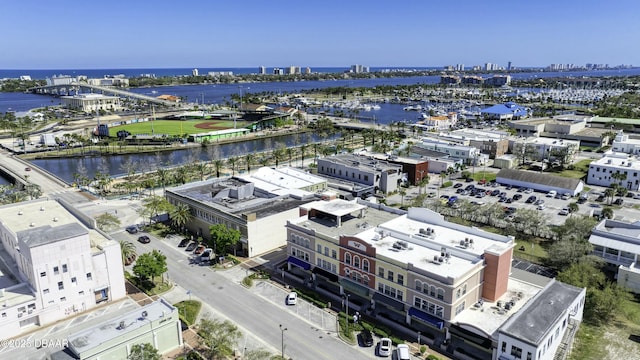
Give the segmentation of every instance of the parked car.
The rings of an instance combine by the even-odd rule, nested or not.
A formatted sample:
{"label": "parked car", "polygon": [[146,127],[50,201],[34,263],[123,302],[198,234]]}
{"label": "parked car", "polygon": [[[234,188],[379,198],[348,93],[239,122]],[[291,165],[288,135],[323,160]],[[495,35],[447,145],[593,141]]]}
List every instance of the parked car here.
{"label": "parked car", "polygon": [[513,195],[513,200],[516,201],[520,200],[523,196],[522,194],[517,193]]}
{"label": "parked car", "polygon": [[131,225],[126,228],[126,231],[131,234],[134,234],[138,232],[138,227],[135,225]]}
{"label": "parked car", "polygon": [[196,255],[199,255],[203,253],[205,251],[206,247],[205,245],[201,244],[199,245],[198,245],[194,251],[195,256]]}
{"label": "parked car", "polygon": [[452,187],[457,188],[459,188],[463,186],[463,184],[461,183],[457,183]]}
{"label": "parked car", "polygon": [[614,202],[613,204],[616,205],[623,205],[624,200],[621,198],[617,198]]}
{"label": "parked car", "polygon": [[182,240],[181,241],[178,245],[178,247],[185,247],[189,244],[190,240],[186,238]]}
{"label": "parked car", "polygon": [[524,193],[529,194],[533,193],[533,189],[531,188],[526,188],[528,189],[524,190]]}
{"label": "parked car", "polygon": [[561,198],[563,200],[567,200],[571,198],[571,194],[569,193],[564,193]]}
{"label": "parked car", "polygon": [[387,357],[391,355],[392,343],[391,339],[387,338],[382,338],[378,344],[378,355],[382,357]]}
{"label": "parked car", "polygon": [[362,343],[363,346],[369,347],[373,346],[374,342],[374,340],[372,334],[370,330],[364,329],[365,330],[361,331],[360,336]]}
{"label": "parked car", "polygon": [[542,199],[537,199],[539,200],[536,200],[534,204],[537,205],[541,205],[545,203],[546,202]]}
{"label": "parked car", "polygon": [[545,204],[541,204],[537,206],[537,210],[544,210],[546,208]]}
{"label": "parked car", "polygon": [[537,197],[532,195],[527,198],[526,203],[534,203],[537,199]]}
{"label": "parked car", "polygon": [[555,197],[557,194],[558,193],[554,190],[552,190],[548,192],[546,196],[549,197]]}
{"label": "parked car", "polygon": [[596,201],[599,202],[601,202],[605,200],[605,195],[601,194],[597,197]]}
{"label": "parked car", "polygon": [[636,193],[633,197],[633,199],[640,199],[640,193]]}
{"label": "parked car", "polygon": [[196,242],[192,242],[186,247],[185,251],[189,251],[187,252],[194,251],[196,249],[197,245],[197,243]]}
{"label": "parked car", "polygon": [[286,300],[286,304],[289,305],[296,305],[297,301],[297,293],[295,292],[290,292],[287,296]]}
{"label": "parked car", "polygon": [[150,243],[150,239],[149,236],[143,235],[141,236],[139,236],[138,239],[139,242],[145,244]]}
{"label": "parked car", "polygon": [[396,359],[399,360],[410,360],[410,353],[409,348],[407,344],[398,344],[396,350]]}
{"label": "parked car", "polygon": [[213,256],[213,250],[210,248],[205,248],[205,249],[200,255],[201,261],[210,261]]}
{"label": "parked car", "polygon": [[559,213],[559,215],[561,215],[565,216],[569,215],[570,212],[568,207],[565,207],[564,209],[563,207]]}
{"label": "parked car", "polygon": [[500,190],[496,190],[498,189],[491,191],[490,195],[493,196],[498,196],[500,194]]}

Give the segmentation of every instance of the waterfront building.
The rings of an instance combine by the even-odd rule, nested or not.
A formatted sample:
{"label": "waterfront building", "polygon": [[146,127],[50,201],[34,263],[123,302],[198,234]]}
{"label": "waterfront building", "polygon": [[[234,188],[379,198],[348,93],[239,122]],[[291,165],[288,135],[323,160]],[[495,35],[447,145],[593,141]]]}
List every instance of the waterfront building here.
{"label": "waterfront building", "polygon": [[282,75],[283,73],[282,69],[280,68],[274,68],[273,70],[273,74],[276,75]]}
{"label": "waterfront building", "polygon": [[447,130],[456,125],[458,120],[456,112],[450,112],[446,115],[432,116],[424,114],[425,118],[419,121],[412,126],[428,131],[439,130]]}
{"label": "waterfront building", "polygon": [[[605,152],[603,157],[594,161],[589,164],[589,168],[587,176],[587,184],[599,185],[600,186],[609,187],[613,184],[618,184],[629,190],[640,190],[640,159],[636,156],[625,153],[610,151]],[[615,174],[619,175],[613,176]]]}
{"label": "waterfront building", "polygon": [[87,77],[83,75],[78,76],[62,75],[55,75],[50,78],[46,78],[46,86],[50,86],[71,85],[72,84],[87,80]]}
{"label": "waterfront building", "polygon": [[130,312],[69,335],[67,339],[67,348],[54,354],[52,358],[56,360],[88,360],[111,359],[127,359],[133,345],[149,343],[161,354],[165,354],[179,348],[183,345],[182,332],[178,310],[163,298]]}
{"label": "waterfront building", "polygon": [[264,66],[260,66],[258,69],[258,73],[261,75],[265,75],[266,73],[266,67]]}
{"label": "waterfront building", "polygon": [[519,150],[528,152],[528,157],[533,157],[533,161],[539,161],[550,162],[557,161],[563,164],[569,164],[573,162],[577,153],[579,150],[580,142],[575,140],[570,140],[551,138],[536,137],[524,138],[518,137],[509,141],[509,149],[516,155],[521,155],[515,153]]}
{"label": "waterfront building", "polygon": [[505,86],[510,84],[511,82],[511,76],[509,75],[494,75],[494,76],[485,80],[485,84],[493,86]]}
{"label": "waterfront building", "polygon": [[487,108],[481,110],[481,114],[487,118],[501,121],[506,120],[519,119],[528,117],[530,110],[519,105],[513,102],[508,102],[503,104],[497,104]]}
{"label": "waterfront building", "polygon": [[306,67],[304,71],[305,74],[311,74],[312,72],[311,68],[310,67]]}
{"label": "waterfront building", "polygon": [[406,174],[406,178],[409,183],[414,186],[418,185],[423,178],[428,175],[429,169],[429,162],[423,159],[419,159],[394,155],[390,155],[379,153],[361,152],[359,155],[372,158],[381,161],[385,161],[394,164],[402,165],[402,172]]}
{"label": "waterfront building", "polygon": [[640,265],[638,262],[640,255],[640,222],[629,222],[610,219],[604,219],[593,228],[588,241],[593,245],[593,250],[592,254],[603,260],[607,265],[609,269],[616,273],[617,284],[636,293],[640,293]]}
{"label": "waterfront building", "polygon": [[518,136],[529,137],[542,137],[551,138],[557,140],[561,139],[579,141],[580,146],[588,146],[599,147],[607,144],[610,138],[608,134],[609,129],[591,127],[590,123],[593,117],[589,116],[566,114],[552,117],[525,119],[509,121],[508,125],[515,130]]}
{"label": "waterfront building", "polygon": [[480,76],[474,76],[468,75],[470,76],[463,76],[461,79],[461,83],[467,85],[481,85],[484,83],[484,79]]}
{"label": "waterfront building", "polygon": [[115,77],[111,76],[112,77],[96,78],[87,79],[87,83],[91,85],[99,86],[114,87],[129,87],[129,79],[124,77],[120,76]]}
{"label": "waterfront building", "polygon": [[192,76],[198,76],[199,72],[197,68],[195,69],[193,69],[192,72]]}
{"label": "waterfront building", "polygon": [[358,64],[354,65],[353,64],[350,68],[350,72],[353,73],[365,73],[369,72],[369,67]]}
{"label": "waterfront building", "polygon": [[328,176],[363,185],[370,189],[370,193],[374,195],[378,191],[386,194],[397,190],[400,183],[406,179],[406,175],[402,170],[402,165],[391,163],[387,161],[382,161],[371,157],[352,154],[342,154],[323,158],[317,160],[317,170],[319,174]]}
{"label": "waterfront building", "polygon": [[454,130],[448,133],[441,133],[438,138],[451,141],[460,141],[462,144],[478,148],[482,154],[487,154],[490,158],[494,159],[507,153],[509,148],[509,135],[507,132],[495,130],[489,131],[465,128],[465,129]]}
{"label": "waterfront building", "polygon": [[442,75],[440,79],[440,84],[458,84],[461,82],[461,78],[459,76],[455,75]]}
{"label": "waterfront building", "polygon": [[94,219],[90,219],[63,201],[47,200],[42,199],[7,205],[0,207],[0,238],[2,243],[0,275],[0,301],[3,305],[0,318],[0,339],[10,338],[94,308],[103,303],[121,299],[126,296],[121,252],[119,244],[97,229]]}
{"label": "waterfront building", "polygon": [[223,224],[230,228],[240,230],[241,238],[236,250],[245,255],[251,257],[265,253],[285,245],[285,231],[284,226],[287,220],[298,217],[298,206],[316,200],[316,195],[326,190],[327,186],[326,180],[297,169],[286,168],[262,168],[251,175],[208,180],[166,189],[165,196],[172,205],[184,204],[189,207],[193,218],[184,226],[193,233],[206,239],[211,239],[209,227],[215,224]]}
{"label": "waterfront building", "polygon": [[94,113],[99,110],[108,111],[117,111],[122,109],[121,100],[119,96],[111,96],[100,94],[76,94],[78,95],[66,96],[62,96],[60,97],[64,106],[69,109],[82,111],[86,113]]}
{"label": "waterfront building", "polygon": [[[574,288],[534,274],[529,274],[510,267],[515,239],[446,221],[442,215],[424,208],[411,208],[405,211],[357,199],[353,201],[331,199],[312,202],[301,206],[300,213],[304,216],[287,222],[287,275],[312,290],[342,297],[353,311],[358,311],[383,321],[404,323],[421,333],[423,342],[441,350],[458,355],[473,353],[475,358],[483,360],[498,359],[499,350],[495,348],[499,338],[509,344],[516,344],[520,334],[516,332],[507,338],[512,323],[507,322],[511,316],[525,316],[529,311],[539,313],[545,308],[551,314],[567,314],[567,309],[576,310],[572,316],[577,323],[581,319],[584,289],[576,293]],[[557,318],[540,317],[534,325],[536,334],[555,330]],[[573,301],[547,302],[555,299],[576,299],[581,306],[576,309]],[[560,340],[557,332],[553,338]]]}

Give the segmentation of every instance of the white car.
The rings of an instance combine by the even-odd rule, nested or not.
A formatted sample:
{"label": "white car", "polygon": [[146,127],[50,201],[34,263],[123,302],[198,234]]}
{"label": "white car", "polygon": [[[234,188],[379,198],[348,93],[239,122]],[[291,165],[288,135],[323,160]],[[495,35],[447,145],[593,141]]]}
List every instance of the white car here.
{"label": "white car", "polygon": [[410,353],[408,345],[404,344],[398,344],[396,350],[396,356],[397,360],[411,360],[410,355]]}
{"label": "white car", "polygon": [[537,210],[544,210],[546,207],[544,203],[540,204],[539,204],[537,208]]}
{"label": "white car", "polygon": [[557,194],[558,193],[554,190],[552,190],[548,192],[546,196],[549,197],[555,197]]}
{"label": "white car", "polygon": [[567,200],[571,198],[571,195],[568,193],[564,193],[561,198],[563,200]]}
{"label": "white car", "polygon": [[392,345],[392,343],[391,339],[387,338],[382,338],[378,344],[378,355],[382,357],[387,357],[391,355]]}
{"label": "white car", "polygon": [[528,188],[523,192],[527,194],[533,193],[533,189],[532,188]]}
{"label": "white car", "polygon": [[569,212],[569,208],[566,207],[562,209],[559,213],[559,215],[565,215],[563,216],[569,215],[570,211]]}
{"label": "white car", "polygon": [[286,300],[286,304],[289,305],[296,305],[297,301],[297,293],[295,292],[290,292],[287,296]]}

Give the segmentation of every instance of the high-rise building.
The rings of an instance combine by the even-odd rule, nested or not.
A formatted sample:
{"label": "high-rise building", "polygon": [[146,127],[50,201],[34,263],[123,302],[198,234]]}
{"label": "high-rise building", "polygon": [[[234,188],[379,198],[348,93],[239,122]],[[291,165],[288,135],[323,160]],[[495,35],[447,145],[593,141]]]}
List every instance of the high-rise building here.
{"label": "high-rise building", "polygon": [[306,67],[304,73],[307,74],[311,74],[312,72],[310,67]]}
{"label": "high-rise building", "polygon": [[465,67],[464,64],[457,64],[456,66],[456,70],[459,71],[464,71]]}
{"label": "high-rise building", "polygon": [[264,66],[260,66],[258,70],[259,74],[261,75],[265,75],[266,73],[266,67]]}
{"label": "high-rise building", "polygon": [[357,64],[356,65],[352,65],[350,69],[350,72],[355,73],[365,73],[369,72],[369,67]]}
{"label": "high-rise building", "polygon": [[274,68],[273,70],[273,74],[276,75],[282,75],[283,73],[282,69],[280,68]]}
{"label": "high-rise building", "polygon": [[192,72],[192,76],[198,76],[199,72],[198,69],[193,69]]}
{"label": "high-rise building", "polygon": [[510,70],[508,71],[512,70],[512,63],[513,62],[509,61],[507,66],[507,70]]}

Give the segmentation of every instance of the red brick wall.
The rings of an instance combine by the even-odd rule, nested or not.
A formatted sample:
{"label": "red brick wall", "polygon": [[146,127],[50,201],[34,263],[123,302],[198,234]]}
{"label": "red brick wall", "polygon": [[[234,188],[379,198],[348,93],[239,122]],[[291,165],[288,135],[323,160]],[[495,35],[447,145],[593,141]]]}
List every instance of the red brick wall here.
{"label": "red brick wall", "polygon": [[512,250],[510,250],[499,256],[487,253],[484,254],[485,258],[484,281],[482,295],[483,298],[489,301],[495,301],[501,297],[507,290],[509,274],[510,274],[512,255]]}

